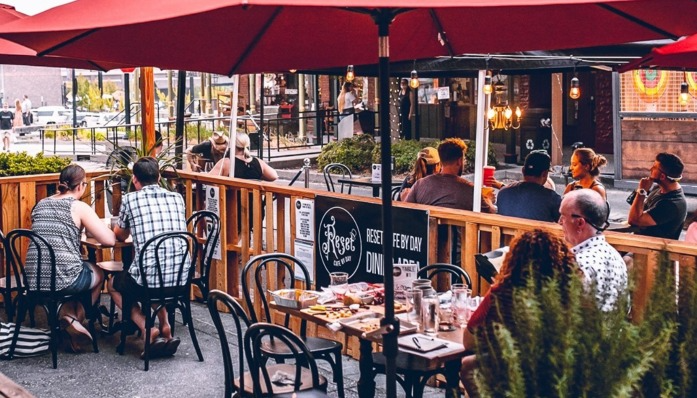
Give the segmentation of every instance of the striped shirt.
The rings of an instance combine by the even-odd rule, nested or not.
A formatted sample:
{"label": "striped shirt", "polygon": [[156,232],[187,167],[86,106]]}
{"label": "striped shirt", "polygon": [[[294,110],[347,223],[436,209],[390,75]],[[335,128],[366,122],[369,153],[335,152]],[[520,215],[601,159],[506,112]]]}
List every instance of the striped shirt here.
{"label": "striped shirt", "polygon": [[[118,226],[123,229],[130,229],[135,249],[135,261],[139,261],[141,249],[149,239],[163,232],[186,231],[185,208],[183,199],[180,194],[168,191],[160,186],[154,184],[145,186],[138,191],[125,195],[121,206]],[[170,287],[178,285],[176,278],[177,269],[183,255],[186,255],[186,248],[180,240],[170,240],[161,246],[165,252],[159,256],[165,263],[161,264],[165,287]],[[144,269],[149,287],[160,287],[157,276],[155,255],[153,250],[155,246],[151,246],[144,258]],[[130,267],[129,272],[137,283],[142,285],[140,270],[136,263]],[[181,284],[185,281],[187,273],[183,272]]]}
{"label": "striped shirt", "polygon": [[[80,232],[72,217],[72,205],[75,199],[71,197],[57,199],[47,198],[40,201],[34,208],[32,212],[32,231],[47,240],[54,251],[56,262],[56,290],[61,290],[66,288],[76,281],[83,268],[80,247]],[[37,290],[37,251],[34,245],[30,244],[27,254],[26,265],[26,270],[28,282],[31,289]],[[42,291],[50,291],[51,267],[46,249],[42,247],[41,281],[40,286]]]}

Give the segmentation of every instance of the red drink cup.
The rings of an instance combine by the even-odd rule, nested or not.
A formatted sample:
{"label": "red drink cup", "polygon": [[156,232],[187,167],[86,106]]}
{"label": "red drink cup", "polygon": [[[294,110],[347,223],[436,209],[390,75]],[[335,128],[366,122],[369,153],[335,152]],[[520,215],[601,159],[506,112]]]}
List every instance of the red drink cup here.
{"label": "red drink cup", "polygon": [[483,169],[483,184],[487,186],[486,182],[494,177],[495,167],[491,166],[484,166]]}

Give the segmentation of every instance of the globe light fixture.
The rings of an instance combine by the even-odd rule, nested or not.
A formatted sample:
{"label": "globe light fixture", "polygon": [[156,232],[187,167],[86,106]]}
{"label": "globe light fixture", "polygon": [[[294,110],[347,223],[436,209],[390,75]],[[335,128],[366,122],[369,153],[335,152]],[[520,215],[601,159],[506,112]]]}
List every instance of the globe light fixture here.
{"label": "globe light fixture", "polygon": [[580,84],[579,80],[575,75],[571,80],[569,94],[570,98],[575,100],[579,99],[581,95]]}
{"label": "globe light fixture", "polygon": [[345,77],[346,81],[351,82],[355,79],[354,68],[354,66],[352,65],[348,65],[347,68],[346,76]]}
{"label": "globe light fixture", "polygon": [[495,98],[495,104],[493,104],[487,112],[487,116],[488,122],[485,126],[486,129],[495,130],[517,130],[521,127],[522,113],[523,113],[519,106],[515,106],[515,111],[511,107],[505,97],[506,95],[506,87],[500,79],[493,85],[493,91]]}
{"label": "globe light fixture", "polygon": [[412,89],[416,89],[419,87],[420,83],[418,76],[418,74],[416,70],[412,70],[411,72],[411,76],[409,85]]}

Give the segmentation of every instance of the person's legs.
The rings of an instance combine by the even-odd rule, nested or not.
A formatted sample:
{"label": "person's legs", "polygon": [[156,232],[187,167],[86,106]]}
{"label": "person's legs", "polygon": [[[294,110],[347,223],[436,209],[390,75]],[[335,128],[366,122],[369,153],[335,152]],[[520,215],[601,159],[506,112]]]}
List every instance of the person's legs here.
{"label": "person's legs", "polygon": [[[138,287],[137,283],[133,279],[127,271],[123,271],[111,278],[111,283],[108,284],[108,290],[110,295],[116,306],[121,309],[124,314],[128,313],[123,307],[123,294],[131,297],[134,295],[133,290]],[[138,305],[133,305],[129,310],[131,319],[141,332],[141,334],[145,339],[145,316]],[[156,328],[151,328],[151,343],[160,335],[160,331]]]}
{"label": "person's legs", "polygon": [[467,394],[471,398],[475,398],[479,396],[474,377],[474,371],[477,365],[476,360],[476,355],[470,355],[463,358],[460,373],[460,377],[463,385]]}

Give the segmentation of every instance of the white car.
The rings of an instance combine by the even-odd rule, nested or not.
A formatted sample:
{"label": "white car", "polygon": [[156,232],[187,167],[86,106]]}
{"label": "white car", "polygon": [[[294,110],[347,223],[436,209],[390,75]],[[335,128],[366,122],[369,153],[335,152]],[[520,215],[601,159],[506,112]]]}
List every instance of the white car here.
{"label": "white car", "polygon": [[63,107],[57,106],[44,106],[36,109],[34,123],[41,126],[54,125],[61,125],[69,123],[69,117],[71,117],[70,110]]}

